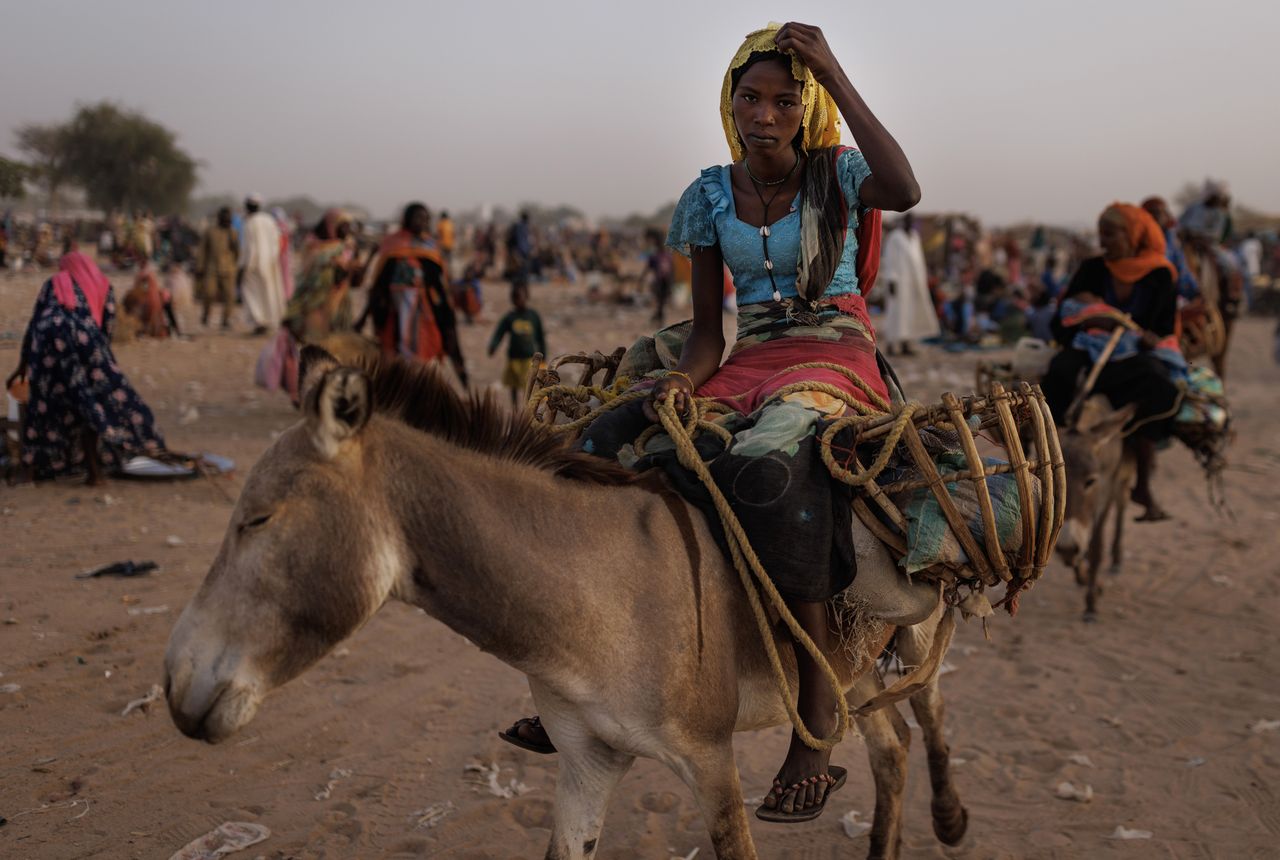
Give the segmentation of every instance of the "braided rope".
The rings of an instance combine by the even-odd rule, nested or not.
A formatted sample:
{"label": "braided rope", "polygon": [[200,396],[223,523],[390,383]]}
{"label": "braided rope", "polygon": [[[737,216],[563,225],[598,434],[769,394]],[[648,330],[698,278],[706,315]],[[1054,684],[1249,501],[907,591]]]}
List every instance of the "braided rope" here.
{"label": "braided rope", "polygon": [[[679,463],[696,475],[709,494],[723,527],[734,566],[744,587],[769,663],[773,680],[798,737],[810,748],[823,751],[837,745],[849,727],[850,713],[842,685],[830,662],[796,619],[764,569],[741,524],[693,444],[698,432],[712,432],[728,445],[733,435],[724,427],[706,417],[712,413],[731,413],[737,411],[711,397],[690,397],[691,407],[682,418],[668,400],[653,404],[660,422],[647,428],[633,444],[637,455],[643,456],[645,444],[663,430],[673,442]],[[916,419],[931,412],[915,401],[902,406],[884,432],[884,418],[892,413],[891,405],[853,370],[833,363],[813,362],[793,365],[774,374],[770,379],[800,370],[829,370],[843,375],[872,402],[868,404],[830,383],[802,381],[782,386],[764,402],[771,403],[799,393],[823,393],[842,402],[856,413],[834,420],[818,440],[821,458],[833,477],[855,487],[876,488],[875,480],[887,467],[903,435]],[[812,658],[837,698],[838,725],[830,736],[817,739],[807,727],[793,702],[793,692],[780,658],[762,592],[797,643]],[[607,389],[596,386],[573,386],[556,384],[532,392],[527,408],[542,423],[548,423],[538,415],[540,405],[553,393],[567,395],[583,402],[593,396],[602,402],[583,417],[563,425],[546,425],[557,433],[580,430],[605,413],[651,395],[648,389],[620,391],[616,384]],[[876,459],[868,466],[853,472],[836,460],[833,438],[846,428],[854,429],[853,447],[869,420],[877,426],[874,436],[884,438]]]}
{"label": "braided rope", "polygon": [[[671,404],[665,401],[656,404],[656,410],[664,428],[674,443],[680,464],[695,473],[710,495],[723,525],[735,568],[742,582],[770,663],[771,674],[796,733],[805,744],[816,751],[830,749],[840,742],[849,724],[850,715],[842,684],[826,657],[787,608],[784,600],[763,568],[740,523],[693,444],[692,438],[683,425]],[[813,659],[836,697],[839,723],[830,736],[819,739],[809,731],[793,702],[792,690],[781,662],[767,612],[761,600],[760,590],[765,594],[796,641]]]}

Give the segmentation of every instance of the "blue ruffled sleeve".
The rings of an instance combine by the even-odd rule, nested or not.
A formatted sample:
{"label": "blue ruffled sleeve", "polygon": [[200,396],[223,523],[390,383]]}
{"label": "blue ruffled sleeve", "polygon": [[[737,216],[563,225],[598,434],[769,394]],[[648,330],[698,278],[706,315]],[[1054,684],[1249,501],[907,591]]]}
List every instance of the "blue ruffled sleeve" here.
{"label": "blue ruffled sleeve", "polygon": [[715,215],[717,210],[726,207],[718,178],[713,177],[709,179],[708,174],[714,174],[720,168],[708,168],[685,190],[675,208],[666,242],[667,246],[689,257],[692,247],[711,247],[717,245],[719,241],[715,226]]}
{"label": "blue ruffled sleeve", "polygon": [[854,149],[846,149],[839,154],[837,161],[837,172],[839,181],[849,207],[855,210],[863,206],[860,196],[860,189],[865,179],[871,175],[871,171],[861,151]]}

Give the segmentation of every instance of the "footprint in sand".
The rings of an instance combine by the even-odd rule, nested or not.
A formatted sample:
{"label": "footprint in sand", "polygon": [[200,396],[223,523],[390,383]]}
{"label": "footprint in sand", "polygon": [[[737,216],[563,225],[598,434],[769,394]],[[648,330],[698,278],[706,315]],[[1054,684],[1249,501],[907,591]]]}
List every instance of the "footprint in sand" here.
{"label": "footprint in sand", "polygon": [[516,822],[527,829],[541,828],[550,830],[554,821],[554,814],[551,802],[545,799],[533,798],[526,798],[511,801],[509,807],[509,813]]}
{"label": "footprint in sand", "polygon": [[661,792],[648,792],[641,797],[639,804],[641,808],[652,813],[665,814],[678,809],[680,805],[679,796],[666,790]]}
{"label": "footprint in sand", "polygon": [[359,811],[354,805],[344,802],[332,804],[324,816],[324,829],[329,833],[344,838],[349,844],[355,842],[363,833],[364,825],[356,816]]}

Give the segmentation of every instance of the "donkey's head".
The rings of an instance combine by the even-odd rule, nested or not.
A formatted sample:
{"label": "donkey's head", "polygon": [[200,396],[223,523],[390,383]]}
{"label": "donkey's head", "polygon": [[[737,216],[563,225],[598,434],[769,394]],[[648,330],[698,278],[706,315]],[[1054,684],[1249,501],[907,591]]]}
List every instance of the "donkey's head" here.
{"label": "donkey's head", "polygon": [[251,721],[265,693],[300,674],[371,617],[387,598],[404,572],[402,539],[393,529],[371,462],[377,457],[370,444],[371,380],[359,370],[339,366],[327,353],[310,351],[303,383],[303,420],[283,433],[252,469],[229,524],[219,552],[198,593],[183,612],[172,632],[165,660],[167,700],[174,722],[186,735],[216,743]]}
{"label": "donkey's head", "polygon": [[1056,546],[1057,552],[1067,565],[1073,566],[1090,545],[1093,533],[1120,476],[1123,453],[1123,439],[1121,432],[1134,415],[1135,406],[1131,404],[1114,411],[1104,396],[1097,395],[1085,402],[1078,416],[1060,437],[1065,466],[1067,485],[1065,522]]}

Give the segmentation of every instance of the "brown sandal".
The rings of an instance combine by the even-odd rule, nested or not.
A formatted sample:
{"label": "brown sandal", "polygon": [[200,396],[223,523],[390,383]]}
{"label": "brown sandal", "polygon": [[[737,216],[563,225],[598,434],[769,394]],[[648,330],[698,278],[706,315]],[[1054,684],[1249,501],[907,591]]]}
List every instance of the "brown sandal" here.
{"label": "brown sandal", "polygon": [[500,738],[520,748],[536,753],[546,755],[555,754],[558,749],[548,740],[544,742],[532,740],[523,737],[519,734],[520,728],[527,727],[541,732],[545,735],[545,731],[538,716],[518,719],[508,730],[497,733]]}
{"label": "brown sandal", "polygon": [[756,817],[763,821],[774,823],[799,823],[812,820],[821,815],[827,802],[833,794],[844,785],[847,779],[847,771],[842,767],[830,766],[827,773],[814,775],[785,789],[779,781],[775,780],[769,796],[777,796],[779,802],[789,792],[796,791],[817,781],[828,782],[828,788],[821,800],[812,806],[788,813],[781,811],[779,807],[769,808],[762,804],[755,812]]}

